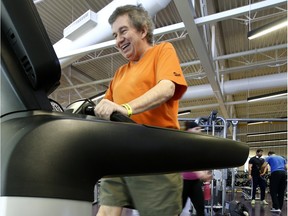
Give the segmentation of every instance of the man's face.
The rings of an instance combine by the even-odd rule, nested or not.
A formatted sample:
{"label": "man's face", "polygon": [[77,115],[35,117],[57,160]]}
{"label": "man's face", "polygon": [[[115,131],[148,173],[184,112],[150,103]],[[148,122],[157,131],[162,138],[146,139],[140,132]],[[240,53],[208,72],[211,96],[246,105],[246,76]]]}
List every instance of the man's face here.
{"label": "man's face", "polygon": [[147,33],[146,31],[137,31],[130,21],[130,20],[127,14],[121,16],[119,16],[112,25],[112,29],[113,35],[116,40],[116,46],[124,57],[131,61],[138,61],[143,53],[144,53],[143,47],[144,39]]}
{"label": "man's face", "polygon": [[257,153],[257,156],[262,157],[263,153],[263,151],[261,151]]}

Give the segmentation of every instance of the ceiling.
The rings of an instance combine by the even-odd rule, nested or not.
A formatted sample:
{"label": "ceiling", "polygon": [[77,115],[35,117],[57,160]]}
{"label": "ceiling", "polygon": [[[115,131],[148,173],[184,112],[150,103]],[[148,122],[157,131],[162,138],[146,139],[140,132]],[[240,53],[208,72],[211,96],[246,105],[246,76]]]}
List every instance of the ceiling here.
{"label": "ceiling", "polygon": [[[246,98],[282,91],[287,91],[287,27],[281,29],[256,39],[248,40],[246,35],[249,31],[271,22],[287,16],[287,0],[268,0],[264,1],[256,0],[171,0],[167,7],[157,13],[153,18],[156,27],[155,34],[155,42],[168,41],[174,45],[180,60],[189,88],[180,102],[179,112],[192,111],[188,114],[179,117],[182,126],[183,120],[209,116],[212,111],[216,110],[221,124],[222,118],[230,123],[227,136],[232,136],[233,132],[231,122],[238,126],[236,139],[246,142],[253,148],[263,147],[287,150],[287,96],[255,102],[248,102]],[[100,42],[98,47],[76,57],[70,64],[62,67],[61,85],[49,97],[55,100],[65,108],[70,103],[80,99],[88,98],[105,91],[116,69],[127,61],[113,47],[113,41],[109,37],[105,40],[112,43],[107,44]],[[108,0],[33,0],[36,6],[52,44],[59,42],[63,37],[63,30],[88,10],[98,13],[112,1]],[[252,125],[247,123],[256,122],[254,121],[266,123]],[[252,135],[256,133],[265,133],[257,136]],[[191,2],[196,2],[194,7]]]}

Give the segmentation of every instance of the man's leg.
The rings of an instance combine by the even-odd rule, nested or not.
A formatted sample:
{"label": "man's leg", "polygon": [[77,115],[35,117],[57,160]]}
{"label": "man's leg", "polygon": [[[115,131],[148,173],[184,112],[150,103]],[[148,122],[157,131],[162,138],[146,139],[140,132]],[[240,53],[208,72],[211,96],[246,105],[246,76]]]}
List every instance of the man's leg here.
{"label": "man's leg", "polygon": [[287,185],[287,177],[285,172],[280,172],[280,179],[279,186],[278,195],[279,209],[282,209],[283,205],[285,192]]}
{"label": "man's leg", "polygon": [[136,176],[125,177],[129,191],[133,199],[133,203],[135,207],[138,211],[141,216],[176,216],[181,214],[182,208],[182,199],[183,181],[181,176],[178,172],[173,174],[160,174],[156,175]]}
{"label": "man's leg", "polygon": [[117,207],[109,206],[102,205],[101,207],[100,205],[100,208],[97,213],[96,216],[121,216],[122,210],[122,208],[121,207]]}
{"label": "man's leg", "polygon": [[189,196],[193,204],[195,209],[196,209],[197,216],[204,216],[205,214],[205,208],[204,197],[202,189],[202,182],[199,180],[194,180],[193,183],[193,188],[192,186],[190,193],[191,191],[190,196]]}
{"label": "man's leg", "polygon": [[265,196],[266,184],[266,180],[264,179],[265,178],[260,176],[259,178],[259,182],[260,192],[261,201],[265,200]]}
{"label": "man's leg", "polygon": [[255,200],[256,193],[256,189],[258,185],[258,181],[257,176],[252,176],[252,200]]}
{"label": "man's leg", "polygon": [[279,182],[277,178],[277,174],[274,173],[276,172],[273,172],[270,177],[270,193],[272,201],[272,207],[275,209],[279,209],[279,205],[278,200],[277,193],[279,186]]}
{"label": "man's leg", "polygon": [[190,181],[192,180],[183,180],[183,185],[182,200],[182,208],[183,210],[185,206],[189,195],[189,193],[191,190]]}
{"label": "man's leg", "polygon": [[130,197],[129,192],[127,189],[126,184],[124,179],[120,177],[117,177],[113,178],[105,178],[101,179],[99,191],[99,203],[100,207],[98,211],[97,216],[121,216],[123,206],[128,206],[131,204],[130,201]]}

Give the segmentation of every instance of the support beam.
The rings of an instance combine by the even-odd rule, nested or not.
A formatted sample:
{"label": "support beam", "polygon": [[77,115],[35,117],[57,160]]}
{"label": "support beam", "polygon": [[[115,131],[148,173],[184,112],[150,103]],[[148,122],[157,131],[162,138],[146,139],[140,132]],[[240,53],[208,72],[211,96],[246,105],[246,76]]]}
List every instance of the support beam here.
{"label": "support beam", "polygon": [[[62,52],[61,54],[58,54],[58,58],[61,59],[70,58],[68,57],[82,56],[84,55],[92,52],[114,47],[115,45],[115,40],[109,40],[111,41],[106,41],[101,43],[97,43],[97,44],[85,47],[66,52]],[[156,29],[154,31],[154,36],[163,35],[161,34],[166,34],[177,31],[184,31],[185,29],[184,23],[182,22],[180,23],[174,24]]]}
{"label": "support beam", "polygon": [[274,60],[270,60],[266,61],[258,62],[253,63],[242,66],[236,67],[231,67],[226,69],[220,70],[219,71],[220,74],[229,74],[242,71],[245,70],[251,70],[259,68],[264,67],[271,65],[280,65],[286,63],[287,63],[287,58],[285,57],[286,58],[282,58]]}
{"label": "support beam", "polygon": [[243,15],[249,12],[254,12],[265,9],[278,6],[283,4],[287,4],[287,0],[267,0],[244,6],[229,10],[210,15],[209,16],[201,17],[194,20],[197,25],[201,25],[213,23],[217,22],[236,17]]}
{"label": "support beam", "polygon": [[[190,111],[195,110],[201,110],[209,108],[213,109],[214,108],[219,106],[219,104],[215,103],[211,104],[199,105],[191,106],[187,107],[179,108],[179,112],[183,111],[192,110]],[[238,101],[226,102],[225,105],[227,106],[236,105],[240,105],[248,103],[248,101],[246,100],[240,100],[242,101]],[[265,102],[270,101],[274,101],[288,99],[285,97],[278,97],[276,98],[272,98],[265,100]]]}
{"label": "support beam", "polygon": [[[245,6],[234,9],[229,10],[206,16],[198,18],[195,18],[196,25],[203,25],[207,24],[214,23],[239,16],[253,11],[254,12],[265,9],[271,7],[275,7],[287,3],[287,0],[265,0],[267,1],[260,2]],[[82,56],[91,52],[112,47],[115,46],[115,40],[110,40],[112,41],[108,41],[93,45],[73,50],[73,51],[64,52],[57,55],[60,60],[67,58],[77,56]],[[172,32],[181,31],[185,30],[185,26],[183,22],[174,24],[156,29],[154,31],[155,36],[163,34],[167,34]]]}
{"label": "support beam", "polygon": [[225,55],[216,57],[214,60],[223,60],[237,57],[241,57],[243,56],[257,54],[265,52],[278,50],[283,49],[287,49],[288,44],[281,44],[279,45],[278,45],[267,47],[256,49],[246,51],[235,53]]}
{"label": "support beam", "polygon": [[[216,61],[228,59],[233,58],[242,57],[248,55],[252,55],[270,51],[273,51],[287,48],[287,44],[280,44],[282,45],[277,45],[263,48],[250,50],[242,52],[235,53],[219,56],[216,57],[212,60]],[[181,67],[185,67],[193,65],[197,65],[201,63],[200,60],[196,60],[189,62],[181,63]],[[227,70],[226,72],[224,68],[223,70],[219,70],[220,74],[221,72],[225,73],[229,73]],[[281,63],[284,59],[284,58],[280,60]],[[269,64],[273,64],[270,62],[269,60]],[[261,66],[262,64],[258,65]],[[235,70],[231,71],[234,72],[234,71]],[[274,63],[276,63],[275,61]],[[240,69],[241,71],[241,68]]]}
{"label": "support beam", "polygon": [[220,87],[216,79],[215,69],[213,65],[213,61],[202,39],[202,37],[198,30],[197,26],[194,19],[196,16],[194,9],[190,1],[186,0],[174,0],[177,9],[184,23],[190,39],[199,58],[203,67],[204,71],[205,71],[213,92],[216,98],[224,118],[228,118],[229,116],[227,109],[226,109]]}

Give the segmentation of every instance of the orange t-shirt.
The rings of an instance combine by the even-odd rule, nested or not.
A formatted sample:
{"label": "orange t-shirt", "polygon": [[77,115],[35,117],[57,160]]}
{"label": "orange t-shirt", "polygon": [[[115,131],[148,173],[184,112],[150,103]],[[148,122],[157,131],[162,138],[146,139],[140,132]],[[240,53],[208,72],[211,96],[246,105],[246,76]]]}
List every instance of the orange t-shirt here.
{"label": "orange t-shirt", "polygon": [[178,106],[179,100],[186,90],[187,88],[187,84],[183,75],[176,52],[172,44],[165,42],[154,46],[146,52],[142,58],[136,63],[130,62],[122,66],[117,70],[113,79],[106,93],[105,98],[110,100],[118,104],[128,103],[132,100],[139,97],[152,88],[161,80],[172,80],[176,85],[175,93],[172,98],[156,108],[137,114],[130,116],[134,121],[140,124],[150,125],[169,128],[175,128],[179,129],[178,114]]}

